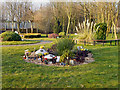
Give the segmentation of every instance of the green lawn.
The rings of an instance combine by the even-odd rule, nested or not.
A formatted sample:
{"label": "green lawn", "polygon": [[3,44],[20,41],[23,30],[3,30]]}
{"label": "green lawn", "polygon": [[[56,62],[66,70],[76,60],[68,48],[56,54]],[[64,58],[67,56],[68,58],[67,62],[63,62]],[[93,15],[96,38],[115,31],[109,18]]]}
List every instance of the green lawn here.
{"label": "green lawn", "polygon": [[[2,87],[5,88],[29,88],[52,88],[77,88],[81,87],[88,88],[117,88],[118,86],[118,47],[116,46],[85,46],[85,48],[87,48],[92,51],[93,54],[96,61],[92,63],[78,66],[67,67],[63,67],[45,66],[41,66],[30,63],[24,62],[22,59],[23,54],[24,56],[24,50],[27,49],[34,50],[34,48],[35,46],[37,50],[40,46],[39,45],[36,45],[32,46],[28,46],[6,47],[2,47]],[[44,46],[46,47],[46,48],[51,46],[53,44],[48,44]]]}
{"label": "green lawn", "polygon": [[[58,39],[55,38],[28,38],[29,39],[31,40],[57,41]],[[27,39],[27,38],[26,38]]]}
{"label": "green lawn", "polygon": [[28,44],[39,43],[40,41],[27,40],[23,41],[4,41],[0,42],[0,44],[5,45],[17,45],[24,44]]}

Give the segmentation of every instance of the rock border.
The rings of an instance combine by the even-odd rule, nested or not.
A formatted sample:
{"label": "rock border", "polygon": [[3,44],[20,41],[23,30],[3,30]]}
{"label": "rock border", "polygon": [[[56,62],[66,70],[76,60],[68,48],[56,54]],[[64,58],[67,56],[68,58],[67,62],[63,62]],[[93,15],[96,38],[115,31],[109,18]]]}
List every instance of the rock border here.
{"label": "rock border", "polygon": [[88,53],[88,57],[85,57],[85,61],[83,63],[77,62],[76,63],[78,64],[72,65],[67,65],[63,66],[65,65],[60,65],[60,63],[50,64],[41,63],[38,59],[36,60],[29,60],[31,59],[27,60],[24,59],[25,62],[32,63],[43,66],[53,66],[62,67],[71,66],[75,66],[79,65],[88,64],[96,61],[94,60],[93,55],[92,53]]}

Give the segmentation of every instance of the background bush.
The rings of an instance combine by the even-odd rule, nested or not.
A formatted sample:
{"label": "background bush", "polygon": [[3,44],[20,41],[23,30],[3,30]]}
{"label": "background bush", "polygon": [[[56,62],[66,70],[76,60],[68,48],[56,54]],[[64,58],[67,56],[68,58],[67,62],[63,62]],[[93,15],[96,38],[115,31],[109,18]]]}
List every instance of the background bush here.
{"label": "background bush", "polygon": [[96,39],[99,40],[105,40],[106,38],[107,25],[106,23],[100,23],[96,25],[95,28],[96,30],[99,25],[98,31],[97,29],[96,33]]}
{"label": "background bush", "polygon": [[59,36],[65,36],[65,32],[61,32],[60,31]]}
{"label": "background bush", "polygon": [[28,33],[24,35],[24,38],[40,38],[41,37],[41,33]]}
{"label": "background bush", "polygon": [[62,55],[63,54],[65,50],[72,50],[72,49],[74,45],[74,41],[70,38],[63,38],[65,39],[60,39],[57,43],[57,44],[56,48],[59,55]]}
{"label": "background bush", "polygon": [[2,41],[21,41],[21,37],[17,34],[15,32],[9,31],[5,31],[7,32],[2,33],[1,38],[3,38]]}
{"label": "background bush", "polygon": [[53,34],[49,34],[48,38],[57,38],[59,35],[55,33],[51,33]]}

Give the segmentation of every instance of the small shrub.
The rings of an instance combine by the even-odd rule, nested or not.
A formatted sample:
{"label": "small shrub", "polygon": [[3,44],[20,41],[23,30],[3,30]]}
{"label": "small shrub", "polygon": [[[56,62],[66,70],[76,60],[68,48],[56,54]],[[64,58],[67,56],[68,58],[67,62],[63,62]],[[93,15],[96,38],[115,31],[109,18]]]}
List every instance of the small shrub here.
{"label": "small shrub", "polygon": [[64,55],[60,56],[60,62],[64,62],[66,58],[67,57],[63,54]]}
{"label": "small shrub", "polygon": [[47,49],[47,53],[48,52],[51,54],[57,55],[56,44],[54,44],[50,47],[52,48]]}
{"label": "small shrub", "polygon": [[63,36],[61,37],[65,36],[65,32],[61,32],[60,31],[59,36]]}
{"label": "small shrub", "polygon": [[64,62],[66,58],[67,60],[67,57],[73,57],[74,55],[72,51],[70,50],[64,50],[62,56],[60,58],[60,62]]}
{"label": "small shrub", "polygon": [[55,33],[51,33],[53,34],[49,34],[48,38],[57,38],[59,35]]}
{"label": "small shrub", "polygon": [[15,32],[9,31],[5,31],[7,32],[2,33],[1,38],[4,38],[1,40],[6,41],[21,41],[21,37],[17,34]]}
{"label": "small shrub", "polygon": [[59,55],[62,55],[65,50],[72,50],[72,49],[74,45],[74,41],[72,39],[68,38],[63,38],[65,39],[60,39],[57,43],[57,44],[56,48]]}
{"label": "small shrub", "polygon": [[96,39],[99,40],[105,40],[106,38],[107,25],[106,23],[100,23],[96,25],[95,28],[96,30],[99,25],[98,31],[97,29],[96,31]]}

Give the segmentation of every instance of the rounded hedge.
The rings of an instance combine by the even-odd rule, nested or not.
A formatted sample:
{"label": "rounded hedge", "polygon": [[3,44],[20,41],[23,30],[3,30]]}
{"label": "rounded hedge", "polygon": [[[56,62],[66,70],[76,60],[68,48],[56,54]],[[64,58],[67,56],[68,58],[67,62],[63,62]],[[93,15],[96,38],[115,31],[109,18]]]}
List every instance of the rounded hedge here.
{"label": "rounded hedge", "polygon": [[2,32],[1,39],[2,37],[2,41],[21,41],[21,37],[16,33],[11,31],[7,31],[3,33]]}
{"label": "rounded hedge", "polygon": [[106,23],[98,23],[100,24],[96,24],[95,29],[97,29],[98,25],[99,27],[97,31],[96,30],[97,39],[98,40],[105,40],[106,38],[107,25]]}

